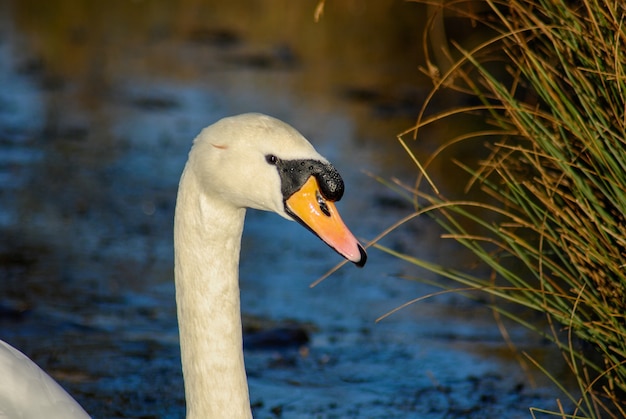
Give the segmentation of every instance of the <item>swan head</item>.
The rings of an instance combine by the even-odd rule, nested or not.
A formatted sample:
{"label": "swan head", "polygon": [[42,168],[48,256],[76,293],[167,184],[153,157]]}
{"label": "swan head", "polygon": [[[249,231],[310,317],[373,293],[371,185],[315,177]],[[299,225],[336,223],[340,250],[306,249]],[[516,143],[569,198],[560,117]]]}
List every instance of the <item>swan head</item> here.
{"label": "swan head", "polygon": [[334,203],[340,200],[344,191],[344,183],[338,172],[296,129],[278,119],[262,114],[250,113],[224,118],[203,129],[196,138],[189,156],[188,167],[199,177],[202,193],[212,199],[237,208],[251,208],[275,212],[285,218],[299,222],[344,257],[362,267],[367,259],[364,249],[342,221]]}

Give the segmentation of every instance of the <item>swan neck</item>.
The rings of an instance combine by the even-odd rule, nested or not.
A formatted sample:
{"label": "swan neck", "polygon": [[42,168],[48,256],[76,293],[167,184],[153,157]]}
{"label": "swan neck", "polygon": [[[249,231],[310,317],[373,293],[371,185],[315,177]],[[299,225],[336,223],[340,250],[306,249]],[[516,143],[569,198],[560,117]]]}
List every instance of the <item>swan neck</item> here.
{"label": "swan neck", "polygon": [[216,197],[207,196],[201,189],[199,180],[186,168],[181,179],[177,201],[174,227],[176,295],[182,362],[188,418],[250,418],[251,414],[243,354],[238,269],[241,240],[246,209],[234,207]]}

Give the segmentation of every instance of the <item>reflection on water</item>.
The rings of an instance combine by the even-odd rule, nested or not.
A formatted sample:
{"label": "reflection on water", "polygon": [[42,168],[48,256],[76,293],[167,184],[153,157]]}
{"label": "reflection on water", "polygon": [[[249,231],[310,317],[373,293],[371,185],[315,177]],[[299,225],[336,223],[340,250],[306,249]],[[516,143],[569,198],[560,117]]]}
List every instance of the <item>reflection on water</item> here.
{"label": "reflection on water", "polygon": [[[172,280],[172,218],[177,184],[191,141],[201,128],[225,115],[258,110],[287,120],[303,132],[342,172],[348,188],[340,210],[356,235],[369,239],[412,209],[361,171],[411,179],[411,164],[393,137],[410,124],[430,84],[419,71],[423,10],[418,4],[388,0],[367,4],[357,1],[327,2],[324,18],[317,24],[312,19],[315,2],[238,0],[231,2],[150,0],[101,2],[70,0],[47,2],[24,0],[0,2],[0,228],[4,237],[0,249],[0,336],[23,350],[57,377],[95,417],[182,417],[184,409]],[[552,392],[543,387],[530,391],[511,353],[506,350],[487,310],[477,303],[453,295],[416,304],[378,325],[373,319],[400,304],[432,289],[396,277],[426,275],[385,255],[373,252],[364,271],[346,267],[314,289],[307,286],[339,260],[302,228],[270,214],[251,212],[247,219],[241,267],[242,305],[247,322],[271,327],[294,323],[311,335],[307,350],[249,350],[246,355],[252,401],[258,417],[527,417],[528,405],[551,406]],[[392,246],[437,260],[457,250],[438,239],[438,231],[430,221],[420,219],[389,239]],[[552,356],[521,329],[511,329],[537,358]],[[436,147],[435,142],[416,145],[423,154]]]}

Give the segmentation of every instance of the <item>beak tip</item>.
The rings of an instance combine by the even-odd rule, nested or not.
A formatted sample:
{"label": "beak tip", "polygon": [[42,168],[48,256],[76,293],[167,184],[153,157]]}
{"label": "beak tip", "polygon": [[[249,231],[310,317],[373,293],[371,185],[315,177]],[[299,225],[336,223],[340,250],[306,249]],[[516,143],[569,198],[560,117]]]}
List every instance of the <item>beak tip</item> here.
{"label": "beak tip", "polygon": [[353,262],[357,267],[361,268],[366,264],[367,258],[367,254],[364,248],[359,244],[357,244],[360,255],[360,256],[359,260]]}

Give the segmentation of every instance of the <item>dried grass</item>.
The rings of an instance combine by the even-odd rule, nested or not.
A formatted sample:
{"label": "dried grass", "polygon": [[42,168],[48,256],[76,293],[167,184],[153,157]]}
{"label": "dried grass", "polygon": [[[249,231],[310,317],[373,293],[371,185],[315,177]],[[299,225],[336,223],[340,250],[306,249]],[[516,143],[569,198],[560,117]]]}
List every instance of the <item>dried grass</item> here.
{"label": "dried grass", "polygon": [[[517,316],[508,304],[494,304],[495,311],[549,337],[560,347],[577,380],[581,394],[575,395],[563,390],[576,406],[573,412],[532,410],[565,418],[575,417],[610,418],[626,417],[626,185],[626,29],[626,5],[619,1],[599,0],[560,1],[546,0],[488,1],[429,3],[451,15],[464,16],[488,27],[494,36],[471,50],[452,44],[455,58],[444,64],[428,61],[427,72],[433,76],[434,87],[414,126],[398,136],[401,144],[413,158],[420,176],[416,185],[404,188],[412,194],[417,213],[430,213],[447,231],[446,236],[469,248],[495,274],[488,278],[442,266],[376,245],[398,257],[452,279],[466,289],[481,290],[500,300],[515,303],[545,314],[551,327],[548,331]],[[456,161],[469,174],[467,188],[480,188],[487,198],[482,202],[445,197],[427,175],[429,166],[445,151],[475,137],[487,141],[491,157],[480,163]],[[422,163],[411,151],[411,139],[416,140],[424,126],[460,113],[482,113],[492,127],[451,139]],[[448,88],[479,98],[479,104],[426,116],[432,99]],[[509,72],[505,78],[493,75],[494,62]],[[581,350],[576,342],[581,339],[596,350],[592,353]],[[441,14],[433,13],[432,22],[435,27]],[[511,258],[518,264],[511,269]],[[448,58],[453,54],[442,48]]]}

